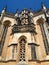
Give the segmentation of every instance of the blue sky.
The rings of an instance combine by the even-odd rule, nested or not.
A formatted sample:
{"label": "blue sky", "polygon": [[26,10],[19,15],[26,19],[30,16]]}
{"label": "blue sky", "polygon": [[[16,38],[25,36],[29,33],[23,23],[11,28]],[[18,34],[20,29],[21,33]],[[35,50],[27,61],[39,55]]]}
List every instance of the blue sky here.
{"label": "blue sky", "polygon": [[17,9],[20,11],[25,8],[30,9],[31,7],[33,11],[40,10],[41,6],[41,2],[42,2],[47,6],[45,7],[49,8],[49,0],[0,0],[0,13],[4,7],[7,6],[7,11],[13,13],[15,13]]}

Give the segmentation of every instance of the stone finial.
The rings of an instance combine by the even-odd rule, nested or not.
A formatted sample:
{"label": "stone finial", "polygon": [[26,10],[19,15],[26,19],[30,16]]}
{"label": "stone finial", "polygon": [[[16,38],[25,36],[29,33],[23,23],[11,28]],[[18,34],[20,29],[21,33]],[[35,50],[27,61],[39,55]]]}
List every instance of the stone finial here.
{"label": "stone finial", "polygon": [[6,10],[5,6],[1,13],[0,21],[1,21]]}
{"label": "stone finial", "polygon": [[46,5],[45,7],[44,3],[42,3],[42,8],[45,13],[47,10]]}
{"label": "stone finial", "polygon": [[5,7],[2,11],[2,15],[6,10],[6,9]]}
{"label": "stone finial", "polygon": [[32,8],[30,8],[31,13],[32,12]]}
{"label": "stone finial", "polygon": [[15,17],[18,17],[18,8],[16,11]]}
{"label": "stone finial", "polygon": [[31,8],[30,9],[30,16],[32,17],[33,16],[33,12]]}
{"label": "stone finial", "polygon": [[5,13],[6,9],[7,9],[7,5],[3,8],[2,13],[2,14]]}

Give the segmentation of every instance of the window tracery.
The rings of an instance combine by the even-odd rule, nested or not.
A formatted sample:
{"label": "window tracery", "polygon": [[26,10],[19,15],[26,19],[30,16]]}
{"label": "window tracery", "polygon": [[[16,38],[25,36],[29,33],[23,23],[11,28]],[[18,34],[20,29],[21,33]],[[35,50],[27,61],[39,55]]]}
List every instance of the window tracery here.
{"label": "window tracery", "polygon": [[26,47],[26,37],[22,36],[22,38],[21,36],[19,40],[20,50],[19,54],[20,56],[20,61],[25,61],[26,59],[25,58],[26,50],[25,45]]}
{"label": "window tracery", "polygon": [[22,39],[20,42],[20,61],[25,61],[25,39]]}

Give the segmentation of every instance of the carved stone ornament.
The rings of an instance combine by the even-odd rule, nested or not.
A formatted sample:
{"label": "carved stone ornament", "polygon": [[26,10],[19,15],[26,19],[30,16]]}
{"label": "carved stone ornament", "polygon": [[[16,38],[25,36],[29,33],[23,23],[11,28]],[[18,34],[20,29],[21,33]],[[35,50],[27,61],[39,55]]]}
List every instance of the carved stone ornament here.
{"label": "carved stone ornament", "polygon": [[12,31],[13,33],[20,32],[35,32],[35,27],[32,23],[31,25],[22,25],[16,26],[18,25],[13,25]]}

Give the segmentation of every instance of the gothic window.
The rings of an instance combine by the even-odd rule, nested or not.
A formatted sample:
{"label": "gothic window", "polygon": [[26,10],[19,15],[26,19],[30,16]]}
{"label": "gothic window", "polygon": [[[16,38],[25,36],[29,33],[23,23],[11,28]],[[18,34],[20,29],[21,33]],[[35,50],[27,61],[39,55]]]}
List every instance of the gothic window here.
{"label": "gothic window", "polygon": [[31,54],[32,60],[36,60],[36,52],[35,45],[31,45]]}
{"label": "gothic window", "polygon": [[9,21],[5,21],[3,25],[2,23],[3,27],[2,36],[0,44],[0,56],[1,56],[4,44],[7,32],[9,24],[10,24]]}
{"label": "gothic window", "polygon": [[20,40],[20,61],[25,61],[25,44],[26,42],[24,38]]}
{"label": "gothic window", "polygon": [[48,54],[49,56],[49,46],[46,34],[44,28],[43,24],[41,22],[40,27],[42,32],[44,44],[47,56]]}
{"label": "gothic window", "polygon": [[2,37],[0,47],[0,55],[1,55],[4,44],[5,39],[8,27],[4,26],[3,34]]}

